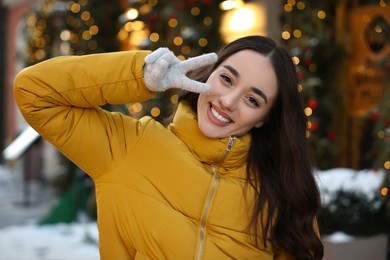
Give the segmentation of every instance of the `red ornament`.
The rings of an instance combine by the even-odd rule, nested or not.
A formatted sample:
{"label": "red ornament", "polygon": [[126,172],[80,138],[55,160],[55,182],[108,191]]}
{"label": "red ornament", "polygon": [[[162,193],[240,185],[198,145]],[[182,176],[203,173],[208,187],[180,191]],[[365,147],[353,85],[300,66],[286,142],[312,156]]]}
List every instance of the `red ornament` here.
{"label": "red ornament", "polygon": [[318,129],[318,123],[313,121],[312,120],[310,127],[310,129],[312,132],[316,132]]}
{"label": "red ornament", "polygon": [[203,0],[203,4],[208,5],[210,5],[212,1],[210,0]]}
{"label": "red ornament", "polygon": [[371,122],[375,122],[378,121],[379,117],[379,115],[378,111],[373,111],[370,115],[370,120]]}
{"label": "red ornament", "polygon": [[305,60],[304,58],[303,64],[306,66],[308,66],[312,64],[313,63],[311,58],[306,58]]}
{"label": "red ornament", "polygon": [[298,71],[297,74],[298,80],[301,81],[303,80],[304,76],[304,74],[300,71]]}
{"label": "red ornament", "polygon": [[386,69],[389,70],[390,70],[390,60],[388,61],[387,61],[386,65]]}
{"label": "red ornament", "polygon": [[387,129],[388,128],[390,127],[390,119],[388,119],[385,124]]}
{"label": "red ornament", "polygon": [[336,138],[336,133],[333,131],[329,131],[327,135],[327,138],[331,141],[335,140]]}
{"label": "red ornament", "polygon": [[318,106],[317,100],[313,98],[310,98],[307,102],[307,106],[313,110],[317,108]]}

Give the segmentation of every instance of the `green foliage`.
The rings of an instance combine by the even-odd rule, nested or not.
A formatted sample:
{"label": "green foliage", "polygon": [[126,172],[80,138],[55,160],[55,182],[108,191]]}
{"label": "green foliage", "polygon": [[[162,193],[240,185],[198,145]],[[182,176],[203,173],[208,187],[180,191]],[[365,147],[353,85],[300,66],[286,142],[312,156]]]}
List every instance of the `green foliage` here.
{"label": "green foliage", "polygon": [[[283,27],[283,31],[291,33],[291,37],[283,41],[291,51],[291,53],[301,61],[297,65],[297,71],[302,87],[302,93],[307,106],[313,111],[309,118],[311,124],[310,131],[310,139],[316,151],[316,157],[317,167],[321,169],[326,169],[336,167],[339,159],[341,142],[340,116],[343,116],[340,112],[344,110],[343,97],[344,94],[341,86],[340,69],[346,56],[346,52],[343,46],[335,41],[335,12],[338,1],[300,1],[301,6],[297,5],[291,7],[291,11],[284,13],[282,19]],[[326,14],[325,18],[319,18],[318,11],[322,11]],[[301,7],[303,2],[304,8]]]}
{"label": "green foliage", "polygon": [[[130,7],[135,9],[139,12],[139,16],[130,22],[141,21],[145,23],[145,27],[150,35],[158,35],[158,40],[152,41],[149,36],[138,46],[140,49],[155,50],[159,47],[167,47],[177,55],[184,58],[197,56],[204,53],[213,52],[221,45],[221,41],[219,31],[221,12],[219,5],[220,1],[199,0],[185,1],[174,0],[176,1],[158,0],[160,1],[130,1]],[[170,115],[172,110],[175,105],[170,99],[179,92],[175,90],[170,90],[162,93],[158,93],[154,99],[142,103],[142,111],[133,115],[137,117],[148,115],[154,117],[157,121],[164,122]],[[160,110],[160,114],[154,116],[151,112],[152,108]],[[121,18],[122,24],[127,24],[128,20]],[[174,42],[176,37],[180,44]],[[148,4],[147,11],[143,11]]]}
{"label": "green foliage", "polygon": [[32,65],[41,61],[57,56],[79,54],[77,55],[119,50],[119,43],[116,39],[116,35],[119,30],[118,18],[121,13],[119,0],[114,1],[106,0],[96,0],[80,1],[82,4],[70,1],[56,0],[44,0],[37,2],[32,11],[26,18],[26,34],[27,48],[25,60],[27,65]]}
{"label": "green foliage", "polygon": [[318,218],[320,229],[322,234],[331,234],[335,232],[343,232],[350,235],[359,236],[367,236],[390,232],[390,211],[389,198],[378,194],[373,199],[369,198],[364,194],[357,191],[353,192],[340,190],[335,194],[331,202],[327,205],[322,207]]}
{"label": "green foliage", "polygon": [[[118,51],[120,46],[116,36],[120,28],[118,19],[122,11],[118,1],[102,0],[67,1],[59,0],[46,0],[37,2],[31,13],[26,16],[26,50],[25,61],[27,66],[34,64],[53,57],[64,55],[79,55],[103,52]],[[62,222],[69,223],[77,220],[78,211],[86,211],[92,219],[96,219],[96,204],[92,204],[90,197],[94,195],[92,182],[90,178],[75,165],[65,158],[62,163],[66,169],[66,173],[60,175],[51,182],[59,197],[59,201],[54,206],[51,212],[41,220],[39,224],[50,224]],[[112,109],[108,104],[105,109]]]}
{"label": "green foliage", "polygon": [[[160,37],[155,42],[148,39],[141,43],[140,48],[154,50],[160,47],[167,47],[177,55],[182,55],[185,57],[193,57],[208,52],[213,52],[221,43],[218,32],[220,23],[221,11],[219,8],[219,1],[199,0],[183,1],[179,0],[171,1],[166,0],[152,1],[136,1],[132,0],[129,6],[138,10],[140,15],[135,19],[145,23],[145,27],[149,30],[149,34],[155,33]],[[182,38],[182,43],[178,44],[173,43],[176,37]],[[205,39],[207,43],[202,43],[199,39]],[[148,11],[143,11],[146,5],[148,5]],[[123,25],[128,20],[122,20]],[[170,20],[177,21],[170,24]],[[156,4],[149,4],[152,2]]]}

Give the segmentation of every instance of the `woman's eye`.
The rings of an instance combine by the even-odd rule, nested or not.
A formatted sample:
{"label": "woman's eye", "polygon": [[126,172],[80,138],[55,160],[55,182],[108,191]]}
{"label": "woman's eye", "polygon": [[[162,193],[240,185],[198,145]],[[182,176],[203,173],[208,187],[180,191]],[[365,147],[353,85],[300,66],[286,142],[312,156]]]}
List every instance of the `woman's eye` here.
{"label": "woman's eye", "polygon": [[248,97],[248,100],[250,104],[256,107],[259,107],[260,105],[258,101],[253,97]]}
{"label": "woman's eye", "polygon": [[220,77],[224,83],[229,84],[227,85],[232,85],[232,79],[228,76],[223,74],[221,75],[220,76]]}

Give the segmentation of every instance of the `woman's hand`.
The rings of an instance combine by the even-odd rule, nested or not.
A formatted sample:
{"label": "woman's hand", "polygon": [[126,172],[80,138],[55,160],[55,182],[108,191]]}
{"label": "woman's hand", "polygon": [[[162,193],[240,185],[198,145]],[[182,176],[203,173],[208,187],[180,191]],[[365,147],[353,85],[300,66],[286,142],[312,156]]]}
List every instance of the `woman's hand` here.
{"label": "woman's hand", "polygon": [[190,71],[212,64],[217,61],[217,56],[215,53],[211,53],[202,55],[182,61],[181,61],[175,56],[173,52],[166,48],[160,48],[145,57],[145,62],[144,75],[145,83],[148,89],[154,91],[164,91],[171,88],[176,88],[183,89],[187,91],[199,93],[210,91],[210,85],[190,79],[185,75]]}

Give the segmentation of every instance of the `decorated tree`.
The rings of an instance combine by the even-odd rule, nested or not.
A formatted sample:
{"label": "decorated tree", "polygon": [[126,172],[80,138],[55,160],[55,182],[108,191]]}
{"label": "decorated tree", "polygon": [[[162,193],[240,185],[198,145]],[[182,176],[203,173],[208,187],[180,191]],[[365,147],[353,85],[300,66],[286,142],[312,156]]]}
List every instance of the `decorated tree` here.
{"label": "decorated tree", "polygon": [[49,58],[62,55],[85,54],[113,51],[119,50],[119,43],[115,37],[119,29],[118,18],[121,13],[121,9],[118,1],[99,0],[83,0],[77,1],[49,0],[38,1],[33,10],[26,18],[26,26],[27,48],[25,60],[27,65],[31,65]]}
{"label": "decorated tree", "polygon": [[[199,0],[180,1],[134,0],[129,1],[119,0],[114,1],[104,0],[43,0],[37,2],[32,11],[26,18],[25,28],[27,45],[24,60],[28,66],[56,56],[67,55],[79,55],[103,52],[138,49],[145,49],[154,50],[160,47],[169,47],[181,59],[216,50],[220,42],[218,30],[220,13],[219,1]],[[89,177],[67,159],[63,158],[66,171],[52,181],[58,192],[60,199],[50,214],[41,221],[42,224],[74,221],[80,208],[86,210],[91,210],[91,198],[93,188]],[[106,109],[127,112],[136,117],[148,114],[161,122],[170,112],[171,105],[177,102],[177,96],[174,90],[158,94],[154,100],[143,103],[129,104],[125,106],[107,106]],[[96,211],[92,210],[91,215],[95,215]]]}
{"label": "decorated tree", "polygon": [[[102,52],[117,51],[121,48],[116,36],[120,27],[118,19],[122,12],[119,1],[95,0],[66,1],[62,0],[46,0],[37,2],[32,11],[26,18],[25,26],[26,50],[24,58],[26,66],[31,65],[56,56],[67,55],[78,55]],[[79,211],[89,211],[91,217],[96,217],[95,207],[90,198],[94,196],[93,185],[89,177],[70,161],[59,154],[61,162],[66,170],[57,174],[55,179],[49,181],[54,187],[59,196],[59,200],[52,210],[40,223],[47,224],[62,222],[71,222],[76,219]]]}
{"label": "decorated tree", "polygon": [[[352,144],[346,141],[346,128],[358,127],[361,123],[365,126],[360,137],[360,146],[355,146],[360,151],[354,151],[358,156],[357,168],[366,170],[357,171],[350,169],[333,169],[338,172],[330,180],[328,189],[321,190],[327,202],[323,203],[318,217],[321,234],[330,234],[336,232],[343,232],[357,236],[364,236],[382,233],[389,233],[390,209],[388,192],[390,167],[390,112],[389,77],[384,85],[384,95],[377,99],[376,91],[382,87],[382,75],[389,75],[390,65],[388,57],[377,63],[378,50],[389,44],[388,27],[375,11],[386,6],[386,1],[358,1],[363,5],[367,4],[372,12],[367,18],[366,30],[361,29],[365,33],[353,35],[362,39],[358,46],[364,45],[368,50],[361,54],[363,62],[359,65],[355,63],[356,54],[350,52],[352,43],[345,39],[352,33],[344,28],[340,29],[340,11],[344,12],[343,18],[347,20],[348,14],[357,1],[302,1],[287,0],[284,5],[284,12],[282,16],[283,28],[282,38],[293,54],[301,84],[299,88],[302,92],[306,105],[305,112],[309,119],[308,137],[314,145],[317,165],[321,170],[343,167],[353,167],[338,160],[354,147],[342,148]],[[367,7],[355,7],[355,17],[361,18]],[[368,195],[366,191],[374,178],[381,180]],[[365,176],[371,178],[357,186],[350,182]],[[347,81],[352,90],[359,94],[351,97],[346,88]],[[339,178],[348,170],[352,173],[349,179]],[[330,192],[334,185],[342,187],[334,192]],[[355,101],[365,99],[371,101],[361,104]],[[362,70],[352,71],[352,64]],[[353,119],[360,123],[350,124]],[[349,28],[359,25],[349,24]],[[345,182],[337,183],[338,178]],[[368,114],[364,111],[370,106]],[[368,84],[362,86],[361,81]],[[358,129],[348,129],[353,132]]]}
{"label": "decorated tree", "polygon": [[338,0],[331,1],[287,1],[284,5],[284,12],[282,16],[282,37],[284,42],[288,47],[293,55],[297,67],[299,79],[301,83],[298,87],[302,93],[306,103],[306,107],[305,112],[309,119],[308,131],[307,134],[311,141],[314,147],[316,155],[316,165],[320,168],[324,169],[334,167],[337,165],[341,150],[342,136],[340,133],[340,114],[342,117],[343,105],[343,91],[341,85],[340,76],[338,72],[345,56],[345,51],[342,45],[336,42],[335,35],[335,13]]}
{"label": "decorated tree", "polygon": [[[158,1],[130,1],[127,10],[121,17],[122,28],[118,36],[121,40],[123,49],[140,49],[155,50],[159,47],[167,47],[175,53],[180,59],[184,59],[205,53],[214,51],[222,43],[218,32],[220,24],[221,9],[219,7],[219,1],[201,0],[177,1],[160,0]],[[142,103],[128,104],[128,110],[131,115],[137,117],[145,115],[149,115],[153,117],[158,121],[162,121],[169,116],[171,109],[177,101],[177,90],[169,90],[165,92],[157,94],[156,98]]]}
{"label": "decorated tree", "polygon": [[387,75],[385,85],[386,90],[382,101],[368,112],[365,118],[365,132],[366,138],[362,140],[362,156],[361,160],[362,166],[366,168],[370,167],[378,169],[385,168],[390,174],[390,55],[378,63],[379,68]]}

